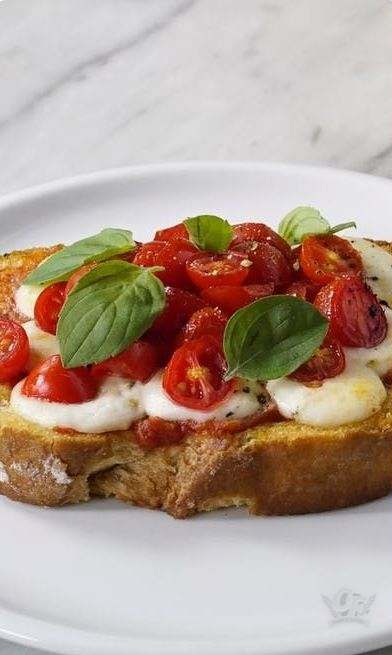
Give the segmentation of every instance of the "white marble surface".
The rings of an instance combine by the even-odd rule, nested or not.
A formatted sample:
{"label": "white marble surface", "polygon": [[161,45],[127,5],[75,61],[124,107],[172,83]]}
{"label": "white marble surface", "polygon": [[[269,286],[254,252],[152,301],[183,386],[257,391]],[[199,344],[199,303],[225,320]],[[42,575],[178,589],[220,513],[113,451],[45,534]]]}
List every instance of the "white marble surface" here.
{"label": "white marble surface", "polygon": [[[386,0],[129,0],[10,0],[0,3],[0,195],[64,176],[135,163],[207,159],[272,160],[323,164],[392,176],[392,4]],[[0,655],[26,655],[32,651],[0,641]],[[392,648],[377,652],[392,655]]]}

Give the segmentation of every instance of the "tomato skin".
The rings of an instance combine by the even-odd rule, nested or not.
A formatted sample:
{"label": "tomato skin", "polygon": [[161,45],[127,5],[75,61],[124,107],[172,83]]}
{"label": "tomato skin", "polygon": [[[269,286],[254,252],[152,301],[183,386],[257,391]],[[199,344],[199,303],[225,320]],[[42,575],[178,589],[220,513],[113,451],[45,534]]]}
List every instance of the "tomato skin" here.
{"label": "tomato skin", "polygon": [[173,401],[182,406],[203,411],[210,410],[220,404],[233,393],[235,386],[235,380],[225,382],[223,378],[227,368],[221,345],[217,339],[208,334],[198,339],[186,343],[175,351],[165,370],[163,378],[163,388]]}
{"label": "tomato skin", "polygon": [[310,281],[303,279],[299,279],[291,283],[292,284],[284,290],[284,294],[291,295],[300,298],[309,302],[313,302],[317,294],[321,289],[320,285],[316,285]]}
{"label": "tomato skin", "polygon": [[220,286],[207,288],[201,292],[201,297],[210,305],[218,307],[229,316],[230,316],[239,309],[251,303],[260,298],[267,296],[272,295],[274,291],[274,286],[271,282],[266,284],[259,284],[240,286]]}
{"label": "tomato skin", "polygon": [[189,235],[185,225],[182,222],[173,226],[159,230],[155,234],[154,241],[170,241],[174,240],[181,239],[189,240]]}
{"label": "tomato skin", "polygon": [[170,286],[166,288],[166,304],[162,314],[159,315],[150,329],[149,333],[167,336],[174,334],[186,323],[194,312],[201,309],[207,305],[206,301],[188,291]]}
{"label": "tomato skin", "polygon": [[87,368],[82,367],[70,369],[65,369],[62,365],[60,355],[54,355],[38,365],[29,374],[22,386],[22,393],[26,396],[54,402],[65,403],[69,404],[86,402],[95,398],[98,390],[98,382]]}
{"label": "tomato skin", "polygon": [[110,375],[114,375],[132,380],[144,382],[148,380],[157,370],[159,366],[159,361],[158,350],[153,344],[141,339],[130,345],[127,349],[115,356],[111,357],[104,361],[92,366],[92,374],[100,376]]}
{"label": "tomato skin", "polygon": [[345,370],[345,355],[342,347],[337,340],[327,339],[317,350],[310,360],[302,365],[288,377],[298,381],[306,385],[316,385],[321,383],[326,379],[335,377]]}
{"label": "tomato skin", "polygon": [[7,319],[0,319],[0,383],[11,382],[23,372],[27,364],[30,350],[28,338],[24,328],[17,323]]}
{"label": "tomato skin", "polygon": [[174,239],[171,241],[155,241],[142,245],[134,257],[134,264],[147,267],[156,266],[161,266],[166,270],[155,273],[165,285],[189,289],[191,286],[185,271],[187,261],[199,252],[195,246],[185,239]]}
{"label": "tomato skin", "polygon": [[290,246],[281,236],[268,226],[262,223],[247,222],[245,223],[234,225],[234,232],[235,236],[231,246],[237,246],[243,241],[248,241],[267,242],[279,250],[285,256],[290,264],[292,261],[292,251]]}
{"label": "tomato skin", "polygon": [[252,262],[247,279],[247,284],[260,284],[273,283],[275,287],[280,288],[287,286],[291,281],[293,276],[293,269],[291,264],[278,248],[266,241],[245,240],[236,244],[231,247],[232,251],[242,252],[244,257],[248,259]]}
{"label": "tomato skin", "polygon": [[330,284],[322,288],[315,298],[314,305],[330,322],[329,335],[336,338],[343,346],[371,348],[381,343],[385,338],[387,331],[387,321],[383,309],[376,296],[358,276],[345,277],[337,278]]}
{"label": "tomato skin", "polygon": [[92,262],[81,267],[73,273],[67,282],[65,288],[65,296],[67,297],[82,277],[83,277],[97,266],[97,262]]}
{"label": "tomato skin", "polygon": [[51,334],[56,334],[56,331],[59,315],[65,300],[66,283],[61,282],[50,285],[43,290],[37,298],[34,308],[34,317],[37,324],[42,330]]}
{"label": "tomato skin", "polygon": [[335,278],[350,275],[361,274],[363,270],[363,266],[361,257],[348,241],[335,235],[315,235],[304,238],[299,257],[300,265],[302,270],[308,279],[318,284],[324,285],[332,282]]}
{"label": "tomato skin", "polygon": [[210,335],[216,337],[221,343],[227,320],[227,318],[219,308],[215,307],[206,307],[195,312],[180,332],[176,341],[178,347],[179,346],[186,342],[191,341],[205,335]]}
{"label": "tomato skin", "polygon": [[193,258],[187,262],[186,269],[188,276],[194,285],[199,289],[204,289],[212,286],[231,285],[240,285],[244,283],[248,276],[249,272],[249,260],[241,254],[233,253],[228,253],[222,254],[202,254]]}

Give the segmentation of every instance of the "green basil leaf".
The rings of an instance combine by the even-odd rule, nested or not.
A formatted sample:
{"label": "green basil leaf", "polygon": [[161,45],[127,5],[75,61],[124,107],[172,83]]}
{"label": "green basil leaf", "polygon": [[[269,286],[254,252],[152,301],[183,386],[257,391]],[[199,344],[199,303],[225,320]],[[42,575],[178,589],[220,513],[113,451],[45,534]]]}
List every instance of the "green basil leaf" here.
{"label": "green basil leaf", "polygon": [[64,367],[75,367],[100,362],[119,353],[136,340],[149,328],[165,306],[165,291],[162,282],[148,269],[137,266],[121,260],[112,260],[100,264],[80,279],[68,297],[62,309],[57,328],[61,356]]}
{"label": "green basil leaf", "polygon": [[224,335],[224,350],[228,365],[227,379],[237,376],[264,381],[275,379],[290,374],[310,358],[323,341],[328,329],[328,322],[311,304],[292,296],[278,295],[263,298],[237,311],[229,320]]}
{"label": "green basil leaf", "polygon": [[332,234],[352,227],[356,228],[356,223],[353,221],[339,224],[332,228],[329,223],[321,214],[318,209],[308,206],[300,206],[288,213],[282,220],[279,225],[278,232],[290,245],[296,245],[301,243],[307,236],[321,234]]}
{"label": "green basil leaf", "polygon": [[125,253],[134,249],[136,246],[131,231],[120,229],[108,228],[95,235],[78,241],[71,245],[65,247],[52,255],[28,275],[24,282],[25,284],[34,285],[38,285],[67,280],[73,272],[85,264],[94,261],[100,262],[115,256]]}
{"label": "green basil leaf", "polygon": [[226,250],[230,244],[233,238],[234,230],[230,225],[228,221],[217,216],[209,215],[203,215],[187,218],[184,222],[192,243],[201,249],[212,252],[222,252]]}

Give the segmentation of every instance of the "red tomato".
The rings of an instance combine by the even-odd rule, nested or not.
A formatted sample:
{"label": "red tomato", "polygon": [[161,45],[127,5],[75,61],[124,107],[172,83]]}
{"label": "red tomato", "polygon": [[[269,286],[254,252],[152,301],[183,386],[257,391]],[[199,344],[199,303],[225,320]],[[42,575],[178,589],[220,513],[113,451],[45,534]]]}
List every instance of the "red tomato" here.
{"label": "red tomato", "polygon": [[37,324],[43,331],[56,335],[56,331],[59,315],[64,303],[65,299],[66,284],[64,282],[60,282],[51,285],[43,290],[37,298],[34,308],[34,317]]}
{"label": "red tomato", "polygon": [[128,348],[119,354],[92,366],[92,373],[96,375],[115,375],[133,380],[144,382],[149,379],[158,368],[159,364],[158,359],[158,352],[152,343],[143,340],[139,340],[130,345]]}
{"label": "red tomato", "polygon": [[287,259],[278,248],[266,241],[259,242],[252,240],[244,240],[233,246],[232,250],[243,253],[243,256],[252,262],[247,279],[247,284],[258,284],[273,283],[277,288],[286,286],[291,282],[293,274],[292,266]]}
{"label": "red tomato", "polygon": [[223,380],[226,369],[226,363],[219,341],[210,335],[206,335],[198,339],[187,343],[175,351],[166,368],[163,379],[163,387],[167,394],[177,403],[188,408],[200,410],[211,410],[232,394],[236,383],[232,380],[227,382]]}
{"label": "red tomato", "polygon": [[176,333],[189,319],[194,312],[204,307],[208,304],[202,299],[188,291],[172,287],[166,287],[166,304],[162,314],[159,315],[151,328],[151,333],[155,334],[168,335]]}
{"label": "red tomato", "polygon": [[29,374],[22,386],[22,393],[29,397],[33,397],[52,402],[66,403],[68,404],[85,402],[94,399],[97,393],[98,385],[97,380],[93,377],[88,369],[83,367],[66,369],[62,365],[60,355],[54,355],[49,358],[34,368]]}
{"label": "red tomato", "polygon": [[247,257],[236,253],[229,252],[224,254],[202,254],[187,262],[186,269],[188,275],[193,284],[200,289],[204,289],[212,286],[231,285],[241,285],[248,277],[250,262]]}
{"label": "red tomato", "polygon": [[207,334],[216,337],[221,343],[227,320],[227,318],[218,307],[206,307],[199,310],[194,313],[178,335],[177,343],[180,345],[185,342],[197,339]]}
{"label": "red tomato", "polygon": [[303,242],[300,254],[300,265],[305,275],[314,282],[323,285],[332,282],[335,278],[354,274],[360,274],[363,270],[362,260],[359,254],[348,241],[335,235],[317,236],[308,236]]}
{"label": "red tomato", "polygon": [[162,266],[165,270],[156,274],[165,285],[186,288],[190,287],[189,280],[186,274],[185,269],[186,262],[198,252],[197,248],[188,241],[184,239],[175,239],[167,242],[161,241],[155,241],[142,245],[134,257],[134,264],[147,267],[156,266]]}
{"label": "red tomato", "polygon": [[79,281],[80,279],[97,266],[97,262],[93,262],[83,266],[73,273],[66,284],[65,291],[65,297],[69,294]]}
{"label": "red tomato", "polygon": [[229,316],[239,309],[253,302],[259,298],[272,295],[274,291],[274,285],[271,283],[259,285],[259,284],[240,286],[225,286],[211,287],[204,290],[201,293],[202,298],[207,301],[209,305],[217,306]]}
{"label": "red tomato", "polygon": [[288,288],[284,290],[285,294],[294,296],[305,300],[309,302],[313,302],[315,298],[321,287],[307,280],[303,280],[299,279],[291,283]]}
{"label": "red tomato", "polygon": [[2,383],[11,381],[23,372],[27,363],[29,356],[29,343],[27,335],[23,327],[13,321],[6,319],[0,319],[0,382]]}
{"label": "red tomato", "polygon": [[294,372],[288,376],[304,384],[320,383],[325,379],[334,377],[342,373],[345,368],[345,357],[343,349],[337,340],[327,339],[315,353],[310,360],[302,365]]}
{"label": "red tomato", "polygon": [[170,241],[174,240],[181,239],[189,240],[189,235],[187,230],[184,224],[180,223],[165,229],[159,230],[155,233],[154,241]]}
{"label": "red tomato", "polygon": [[232,245],[237,245],[244,241],[253,241],[262,242],[266,241],[279,250],[287,259],[291,264],[292,258],[292,251],[290,245],[278,234],[268,226],[262,223],[257,223],[250,222],[239,224],[234,226],[234,230],[235,236]]}
{"label": "red tomato", "polygon": [[330,322],[330,334],[337,339],[345,346],[370,348],[380,344],[385,338],[387,331],[387,323],[384,311],[377,298],[358,276],[352,276],[344,278],[337,278],[330,284],[322,288],[316,297],[314,304],[319,310]]}
{"label": "red tomato", "polygon": [[136,423],[136,439],[139,446],[146,449],[150,449],[155,447],[172,445],[181,441],[186,433],[187,424],[179,421],[170,421],[162,419],[158,417],[149,417]]}

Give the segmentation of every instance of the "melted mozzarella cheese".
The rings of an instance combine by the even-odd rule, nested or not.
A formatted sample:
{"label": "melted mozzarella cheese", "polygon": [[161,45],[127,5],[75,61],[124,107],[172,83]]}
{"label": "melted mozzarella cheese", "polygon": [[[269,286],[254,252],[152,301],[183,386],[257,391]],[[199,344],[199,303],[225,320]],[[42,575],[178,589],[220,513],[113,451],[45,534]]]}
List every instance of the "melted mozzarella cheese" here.
{"label": "melted mozzarella cheese", "polygon": [[34,307],[37,299],[40,294],[45,286],[27,285],[22,284],[15,292],[15,301],[18,312],[22,315],[32,319],[34,318]]}
{"label": "melted mozzarella cheese", "polygon": [[388,308],[385,308],[385,313],[388,324],[388,331],[386,337],[382,343],[375,347],[371,348],[345,348],[346,361],[358,362],[373,369],[378,375],[383,376],[392,370],[392,310]]}
{"label": "melted mozzarella cheese", "polygon": [[30,347],[30,355],[27,369],[30,370],[43,361],[52,355],[58,354],[60,353],[59,344],[56,336],[41,330],[36,324],[34,319],[23,324],[23,326],[28,336]]}
{"label": "melted mozzarella cheese", "polygon": [[68,404],[52,402],[26,396],[20,391],[24,381],[17,384],[12,390],[10,404],[15,411],[26,419],[49,428],[58,427],[64,427],[71,428],[84,433],[101,433],[109,431],[127,429],[134,420],[142,417],[144,413],[140,398],[140,382],[133,385],[129,381],[115,377],[110,377],[103,384],[97,397],[89,402]]}
{"label": "melted mozzarella cheese", "polygon": [[368,284],[379,299],[385,301],[392,308],[392,255],[388,252],[376,244],[368,240],[359,238],[349,240],[355,249],[360,253],[363,263],[365,271],[365,277]]}
{"label": "melted mozzarella cheese", "polygon": [[141,394],[145,411],[147,415],[157,417],[168,420],[190,420],[198,422],[203,422],[214,419],[223,420],[226,418],[243,418],[256,412],[261,407],[257,395],[263,392],[261,385],[257,385],[257,391],[254,387],[249,389],[249,393],[241,390],[235,392],[230,397],[215,408],[209,411],[203,411],[190,409],[177,404],[171,400],[164,390],[162,384],[162,373],[158,373],[146,384],[142,386]]}
{"label": "melted mozzarella cheese", "polygon": [[267,383],[267,389],[276,403],[279,411],[285,418],[296,420],[301,423],[319,426],[337,426],[366,419],[380,409],[386,397],[386,390],[378,375],[370,368],[360,363],[348,361],[345,370],[339,375],[334,378],[328,379],[319,387],[308,387],[292,379],[286,378],[271,381]]}

